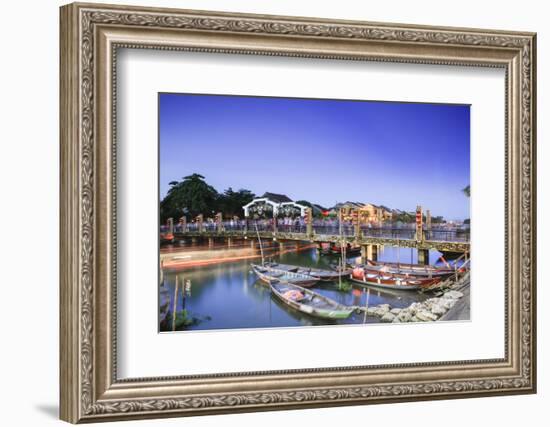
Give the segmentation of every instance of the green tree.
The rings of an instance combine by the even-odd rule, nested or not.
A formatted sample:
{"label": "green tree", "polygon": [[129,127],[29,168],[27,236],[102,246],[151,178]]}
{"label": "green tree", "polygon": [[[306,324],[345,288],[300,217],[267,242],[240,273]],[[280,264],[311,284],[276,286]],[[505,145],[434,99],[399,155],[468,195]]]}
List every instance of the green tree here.
{"label": "green tree", "polygon": [[238,191],[234,191],[231,186],[225,190],[223,194],[220,195],[218,202],[218,208],[226,217],[233,216],[237,216],[242,217],[244,213],[243,206],[249,203],[255,198],[255,194],[249,190],[245,189],[239,189]]}
{"label": "green tree", "polygon": [[193,218],[201,213],[205,215],[211,215],[212,211],[217,209],[219,195],[216,190],[205,182],[204,176],[195,173],[185,177],[180,182],[174,181],[170,182],[171,187],[166,196],[160,203],[160,212],[161,222],[164,222],[171,217],[177,220],[180,217],[189,215]]}
{"label": "green tree", "polygon": [[401,213],[393,215],[392,220],[394,222],[411,223],[416,221],[416,217],[415,214],[413,214],[406,212],[401,212]]}
{"label": "green tree", "polygon": [[470,196],[470,185],[466,186],[466,187],[462,189],[462,193],[463,192],[465,196],[469,198]]}

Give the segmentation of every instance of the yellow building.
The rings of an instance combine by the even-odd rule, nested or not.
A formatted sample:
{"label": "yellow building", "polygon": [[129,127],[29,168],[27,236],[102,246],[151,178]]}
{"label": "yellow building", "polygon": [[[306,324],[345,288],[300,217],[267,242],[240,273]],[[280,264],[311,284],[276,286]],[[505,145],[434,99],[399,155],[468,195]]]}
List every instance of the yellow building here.
{"label": "yellow building", "polygon": [[346,202],[338,205],[338,208],[343,210],[344,220],[353,220],[355,211],[359,214],[361,223],[377,223],[386,221],[392,219],[392,212],[385,206],[380,206],[369,203]]}

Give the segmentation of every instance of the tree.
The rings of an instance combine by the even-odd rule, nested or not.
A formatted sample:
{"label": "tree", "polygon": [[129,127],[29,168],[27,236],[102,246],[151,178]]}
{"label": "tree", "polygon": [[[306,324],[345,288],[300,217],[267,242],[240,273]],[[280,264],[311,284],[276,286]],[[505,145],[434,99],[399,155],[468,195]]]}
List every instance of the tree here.
{"label": "tree", "polygon": [[470,196],[470,185],[466,186],[466,187],[462,189],[462,193],[463,192],[465,196],[469,198]]}
{"label": "tree", "polygon": [[416,215],[408,212],[401,212],[392,216],[392,221],[394,222],[411,223],[416,221]]}
{"label": "tree", "polygon": [[204,176],[195,173],[185,177],[180,182],[174,181],[170,182],[171,187],[166,196],[160,203],[160,212],[161,222],[165,222],[170,217],[177,219],[185,215],[189,215],[193,218],[200,214],[210,215],[213,210],[216,210],[219,196],[215,189],[204,181]]}
{"label": "tree", "polygon": [[433,222],[431,223],[438,223],[436,224],[444,223],[446,222],[443,216],[434,216],[436,217],[432,217],[431,221]]}
{"label": "tree", "polygon": [[227,216],[237,216],[241,217],[244,213],[243,206],[251,202],[255,198],[255,194],[249,190],[245,189],[240,189],[236,192],[230,187],[224,191],[224,193],[219,196],[218,203],[218,209],[223,212]]}

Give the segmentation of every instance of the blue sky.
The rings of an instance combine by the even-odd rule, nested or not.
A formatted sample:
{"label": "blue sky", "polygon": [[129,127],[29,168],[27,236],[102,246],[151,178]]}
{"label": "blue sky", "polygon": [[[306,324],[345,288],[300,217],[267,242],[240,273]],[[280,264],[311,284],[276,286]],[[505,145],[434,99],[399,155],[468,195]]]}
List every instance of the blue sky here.
{"label": "blue sky", "polygon": [[230,187],[234,189],[246,188],[259,195],[267,191],[286,194],[294,200],[303,199],[329,207],[337,202],[352,201],[370,202],[404,210],[414,210],[419,203],[435,215],[442,215],[449,220],[469,218],[469,200],[461,191],[470,181],[470,106],[460,105],[303,99],[179,94],[159,94],[160,174],[160,197],[164,197],[169,187],[168,183],[195,172],[205,176],[207,182],[220,191]]}

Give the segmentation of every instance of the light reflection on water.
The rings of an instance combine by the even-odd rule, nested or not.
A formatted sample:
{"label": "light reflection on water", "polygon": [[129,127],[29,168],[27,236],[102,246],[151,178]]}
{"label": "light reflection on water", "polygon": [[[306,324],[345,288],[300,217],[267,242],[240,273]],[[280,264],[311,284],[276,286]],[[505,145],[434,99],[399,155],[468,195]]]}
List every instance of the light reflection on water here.
{"label": "light reflection on water", "polygon": [[[343,324],[355,324],[377,322],[377,318],[354,312],[348,319],[334,321],[315,318],[296,311],[272,297],[270,289],[251,272],[250,264],[261,262],[254,259],[189,268],[176,273],[164,273],[164,285],[160,287],[159,305],[169,312],[173,311],[176,275],[178,279],[178,288],[176,311],[186,310],[188,318],[193,321],[188,325],[176,327],[175,330],[207,330],[324,325]],[[429,296],[413,291],[398,291],[372,288],[368,289],[348,285],[345,291],[338,290],[338,282],[321,282],[312,289],[342,304],[350,306],[363,306],[367,305],[371,306],[386,303],[399,308],[405,307],[416,301],[422,301]],[[323,268],[329,268],[331,262],[336,262],[336,258],[320,256],[314,248],[297,252],[290,252],[279,255],[273,255],[270,259],[284,263]],[[404,263],[417,262],[416,251],[402,247],[398,254],[397,248],[386,247],[380,250],[378,259],[384,261],[399,261]],[[161,331],[172,331],[171,313],[161,324]],[[430,264],[436,263],[441,254],[435,251],[430,251]]]}

